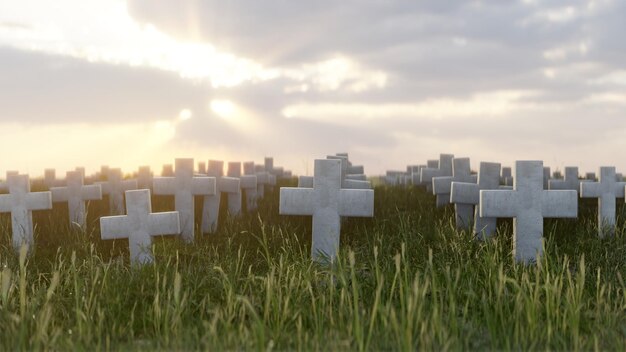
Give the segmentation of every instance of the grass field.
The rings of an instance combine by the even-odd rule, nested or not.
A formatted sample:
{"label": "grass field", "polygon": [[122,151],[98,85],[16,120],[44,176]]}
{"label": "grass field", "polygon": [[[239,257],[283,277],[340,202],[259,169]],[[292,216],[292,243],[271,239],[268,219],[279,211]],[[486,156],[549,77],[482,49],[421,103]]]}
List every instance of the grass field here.
{"label": "grass field", "polygon": [[[419,188],[404,189],[376,186],[374,219],[348,219],[343,223],[340,258],[332,268],[318,266],[310,262],[310,217],[284,217],[278,215],[278,192],[270,192],[260,204],[260,211],[234,220],[223,218],[218,234],[198,236],[194,245],[186,245],[174,237],[156,239],[154,247],[156,264],[143,267],[131,267],[128,262],[127,241],[100,241],[97,216],[106,215],[106,202],[95,202],[89,205],[89,229],[84,233],[68,230],[66,209],[57,204],[52,211],[35,212],[37,248],[31,256],[15,254],[11,246],[9,215],[0,215],[0,349],[114,350],[206,350],[447,350],[470,349],[626,350],[626,231],[621,218],[616,237],[601,240],[595,235],[595,201],[582,201],[578,220],[545,220],[546,255],[537,266],[515,265],[511,255],[511,220],[499,223],[499,234],[485,244],[472,239],[471,234],[455,232],[451,208],[434,209],[434,197]],[[173,210],[173,198],[154,197],[153,211]]]}

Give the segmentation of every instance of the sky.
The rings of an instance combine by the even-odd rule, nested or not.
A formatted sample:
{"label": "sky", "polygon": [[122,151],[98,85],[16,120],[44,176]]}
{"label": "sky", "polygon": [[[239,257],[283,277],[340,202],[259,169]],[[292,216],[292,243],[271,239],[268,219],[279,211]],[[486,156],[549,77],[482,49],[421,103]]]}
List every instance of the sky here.
{"label": "sky", "polygon": [[313,159],[340,152],[349,152],[351,160],[373,175],[436,159],[441,152],[471,158],[474,170],[480,161],[495,161],[512,166],[515,160],[538,159],[554,169],[577,165],[583,171],[597,171],[599,166],[614,166],[626,173],[626,2],[615,0],[580,1],[500,0],[468,1],[332,0],[305,1],[197,0],[22,0],[0,2],[0,174],[13,169],[36,176],[53,166],[59,174],[80,165],[92,173],[104,164],[131,172],[141,165],[150,165],[157,171],[176,157],[261,162],[266,155],[296,174],[312,174]]}

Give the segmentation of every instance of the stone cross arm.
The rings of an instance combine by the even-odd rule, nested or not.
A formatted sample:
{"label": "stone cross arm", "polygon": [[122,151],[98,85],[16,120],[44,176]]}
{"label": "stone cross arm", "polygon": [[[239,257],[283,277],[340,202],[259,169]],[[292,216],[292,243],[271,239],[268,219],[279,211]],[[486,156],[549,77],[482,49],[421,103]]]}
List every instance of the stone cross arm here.
{"label": "stone cross arm", "polygon": [[[581,182],[580,185],[581,198],[597,198],[601,197],[606,191],[606,186],[599,182]],[[612,185],[609,185],[608,193],[617,198],[625,198],[625,190],[626,182],[616,182]]]}
{"label": "stone cross arm", "polygon": [[220,177],[218,180],[218,187],[220,192],[231,193],[239,193],[240,191],[240,179],[235,177]]}
{"label": "stone cross arm", "polygon": [[[520,205],[522,196],[517,191],[499,190],[480,190],[480,216],[485,217],[500,217],[504,218],[509,217],[516,217],[521,213],[527,211],[535,211],[532,209],[523,209]],[[541,216],[549,218],[554,217],[558,217],[573,218],[577,217],[577,201],[578,197],[576,191],[570,190],[561,190],[557,191],[542,191],[540,200],[541,204]]]}
{"label": "stone cross arm", "polygon": [[244,175],[240,176],[240,185],[242,189],[250,189],[255,188],[256,190],[257,184],[257,176],[255,175]]}
{"label": "stone cross arm", "polygon": [[313,215],[314,211],[314,198],[315,190],[311,188],[280,187],[280,195],[279,214],[284,215]]}
{"label": "stone cross arm", "polygon": [[340,194],[339,215],[349,217],[373,217],[374,211],[374,191],[369,189],[340,189]]}
{"label": "stone cross arm", "polygon": [[[93,185],[86,185],[81,187],[80,192],[80,198],[83,200],[98,200],[102,199],[102,189],[101,184],[97,184]],[[50,190],[53,202],[66,202],[69,200],[71,191],[66,187],[51,187]]]}
{"label": "stone cross arm", "polygon": [[[339,216],[354,217],[372,217],[374,210],[374,191],[363,189],[339,189],[339,204],[338,208]],[[314,202],[315,193],[315,189],[311,188],[302,188],[284,187],[280,189],[280,198],[279,213],[282,215],[313,215],[316,210]]]}
{"label": "stone cross arm", "polygon": [[9,194],[2,194],[4,195],[0,195],[0,212],[10,212],[12,209],[12,196]]}
{"label": "stone cross arm", "polygon": [[495,218],[502,217],[516,217],[518,214],[518,205],[519,201],[517,192],[513,191],[493,190],[481,190],[479,195],[480,209],[480,217],[491,217]]}
{"label": "stone cross arm", "polygon": [[194,195],[212,195],[216,194],[216,177],[194,177],[191,181],[191,193]]}
{"label": "stone cross arm", "polygon": [[451,187],[451,203],[468,204],[479,204],[480,196],[480,189],[479,185],[474,183],[456,182],[452,182]]}
{"label": "stone cross arm", "polygon": [[41,192],[27,193],[25,196],[25,205],[28,210],[43,210],[52,208],[52,199],[51,192],[47,191],[48,192]]}
{"label": "stone cross arm", "polygon": [[[154,236],[164,234],[176,234],[180,233],[179,212],[175,211],[171,211],[169,212],[152,213],[147,215],[148,219],[147,223],[148,233],[150,236]],[[118,216],[103,217],[100,219],[101,225],[102,239],[117,239],[128,238],[131,233],[137,230],[135,224],[131,224],[131,219],[126,215],[120,215]]]}
{"label": "stone cross arm", "polygon": [[[206,177],[192,177],[190,183],[189,190],[192,195],[214,195],[216,192],[216,177]],[[175,177],[158,177],[153,179],[154,194],[173,195],[179,190],[179,183]]]}
{"label": "stone cross arm", "polygon": [[[124,191],[137,189],[138,185],[136,179],[131,179],[129,180],[125,180],[121,181],[120,186],[122,188],[118,190],[120,191]],[[100,185],[102,194],[110,194],[114,186],[111,182],[107,181],[100,181],[95,183],[96,185]]]}
{"label": "stone cross arm", "polygon": [[553,190],[551,191],[543,191],[542,196],[542,216],[549,218],[576,218],[578,214],[578,195],[576,190]]}
{"label": "stone cross arm", "polygon": [[438,177],[445,176],[443,170],[439,169],[424,168],[421,171],[420,179],[422,183],[426,183],[427,184],[431,182],[434,177]]}

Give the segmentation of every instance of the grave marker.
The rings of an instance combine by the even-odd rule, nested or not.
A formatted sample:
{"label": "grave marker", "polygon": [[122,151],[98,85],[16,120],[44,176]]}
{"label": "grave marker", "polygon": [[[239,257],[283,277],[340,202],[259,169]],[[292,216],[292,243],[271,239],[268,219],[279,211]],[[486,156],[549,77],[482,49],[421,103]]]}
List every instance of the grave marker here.
{"label": "grave marker", "polygon": [[56,170],[52,168],[49,168],[44,170],[44,185],[49,189],[53,187],[62,185],[62,181],[56,179]]}
{"label": "grave marker", "polygon": [[429,167],[421,170],[420,183],[426,185],[428,193],[432,191],[432,178],[435,177],[448,176],[452,176],[452,165],[454,156],[451,154],[440,154],[440,159],[436,168],[431,168]]}
{"label": "grave marker", "polygon": [[601,239],[606,236],[612,236],[615,230],[616,216],[616,198],[624,198],[625,194],[625,189],[626,183],[616,181],[615,171],[615,167],[601,167],[599,173],[599,182],[584,182],[580,184],[580,194],[581,198],[598,198],[598,235]]}
{"label": "grave marker", "polygon": [[194,238],[194,196],[198,195],[203,196],[216,194],[216,181],[214,177],[198,176],[194,176],[194,160],[191,158],[177,158],[175,161],[175,177],[158,177],[154,178],[153,183],[154,193],[160,195],[174,195],[175,201],[175,210],[179,212],[181,235],[186,242],[193,242]]}
{"label": "grave marker", "polygon": [[[470,158],[453,158],[453,176],[448,176],[436,177],[432,178],[433,194],[436,195],[436,206],[441,207],[450,203],[450,195],[452,182],[456,182],[477,183],[477,176],[471,174],[470,162]],[[470,226],[469,225],[472,215],[472,206],[460,204],[454,208],[456,208],[457,227],[463,223],[462,227]]]}
{"label": "grave marker", "polygon": [[11,212],[12,238],[13,247],[18,251],[23,243],[32,248],[34,244],[32,210],[43,210],[52,208],[51,192],[30,192],[30,183],[28,175],[18,175],[7,172],[7,183],[9,194],[0,195],[0,213]]}
{"label": "grave marker", "polygon": [[[453,182],[451,188],[451,202],[455,204],[455,207],[459,205],[466,205],[474,207],[474,233],[479,239],[483,240],[492,236],[496,232],[497,218],[489,218],[480,216],[480,190],[496,190],[500,188],[500,169],[501,165],[499,163],[481,162],[478,175],[477,183],[473,183]],[[457,229],[459,226],[459,221],[468,221],[457,218]],[[469,223],[462,222],[460,226],[468,226]]]}
{"label": "grave marker", "polygon": [[341,160],[325,159],[316,159],[314,169],[314,183],[313,188],[299,188],[281,187],[280,192],[280,200],[279,213],[283,215],[312,215],[312,258],[317,261],[328,258],[332,264],[339,248],[340,228],[340,217],[372,217],[374,209],[374,191],[359,189],[341,189]]}
{"label": "grave marker", "polygon": [[137,185],[139,189],[152,189],[153,179],[154,177],[152,171],[151,171],[149,166],[142,166],[138,168],[137,177]]}
{"label": "grave marker", "polygon": [[123,180],[121,169],[116,168],[109,169],[107,177],[109,181],[98,182],[94,183],[101,186],[103,196],[104,195],[108,195],[109,199],[110,213],[113,215],[120,215],[124,213],[124,191],[137,189],[137,180]]}
{"label": "grave marker", "polygon": [[245,194],[247,207],[247,212],[253,211],[257,209],[258,193],[257,194],[258,181],[258,177],[256,174],[254,166],[254,162],[243,162],[243,168],[244,174],[241,179],[241,188],[245,190]]}
{"label": "grave marker", "polygon": [[84,185],[83,176],[79,171],[68,171],[66,174],[66,180],[67,186],[63,187],[50,187],[52,202],[67,202],[68,206],[69,218],[70,226],[77,226],[84,230],[86,229],[86,217],[87,215],[85,201],[90,200],[102,200],[102,190],[100,185]]}
{"label": "grave marker", "polygon": [[238,178],[226,177],[223,176],[223,161],[209,160],[207,172],[208,176],[216,178],[216,193],[213,195],[207,195],[204,197],[202,221],[201,229],[203,233],[213,233],[217,230],[218,224],[220,206],[222,193],[230,194],[231,193],[241,195],[240,185],[240,181]]}
{"label": "grave marker", "polygon": [[481,217],[504,218],[513,218],[513,252],[518,262],[529,263],[534,261],[543,254],[543,221],[544,217],[555,218],[575,218],[577,214],[577,192],[570,190],[543,190],[542,182],[543,174],[543,161],[517,161],[514,182],[514,190],[480,190],[480,213]]}
{"label": "grave marker", "polygon": [[501,183],[506,186],[511,186],[513,185],[512,168],[510,167],[502,167],[501,172]]}
{"label": "grave marker", "polygon": [[565,175],[564,179],[559,179],[549,180],[549,189],[554,190],[574,190],[578,193],[580,189],[581,180],[579,180],[578,175],[578,167],[565,167]]}
{"label": "grave marker", "polygon": [[545,167],[544,165],[543,170],[543,188],[544,190],[548,190],[549,189],[550,171],[550,167]]}
{"label": "grave marker", "polygon": [[175,174],[174,171],[173,165],[169,164],[165,164],[164,166],[163,164],[161,175],[163,177],[174,177]]}
{"label": "grave marker", "polygon": [[105,240],[128,238],[131,263],[140,264],[147,264],[153,262],[154,258],[151,250],[152,238],[154,236],[172,234],[179,234],[181,230],[178,211],[156,213],[152,213],[150,194],[150,190],[147,189],[126,191],[126,207],[128,211],[128,215],[124,215],[105,217],[100,218],[101,238]]}
{"label": "grave marker", "polygon": [[206,175],[207,173],[206,167],[206,163],[204,162],[198,162],[198,173],[202,175]]}

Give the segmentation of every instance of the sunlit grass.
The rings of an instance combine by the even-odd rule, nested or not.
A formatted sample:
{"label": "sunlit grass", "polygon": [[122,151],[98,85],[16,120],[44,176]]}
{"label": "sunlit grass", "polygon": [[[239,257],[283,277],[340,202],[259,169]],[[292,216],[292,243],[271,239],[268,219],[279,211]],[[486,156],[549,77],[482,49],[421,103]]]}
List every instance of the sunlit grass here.
{"label": "sunlit grass", "polygon": [[[37,247],[32,256],[15,254],[11,246],[9,217],[0,216],[0,350],[28,349],[83,350],[104,349],[205,349],[352,350],[479,349],[626,350],[626,236],[622,221],[616,237],[601,240],[596,237],[592,202],[583,202],[580,220],[546,221],[546,255],[536,267],[517,266],[511,257],[510,221],[500,223],[500,233],[487,243],[476,242],[468,233],[454,231],[450,209],[433,209],[434,198],[419,189],[380,188],[376,187],[376,216],[372,219],[346,219],[342,224],[341,255],[332,269],[310,263],[310,217],[282,217],[277,214],[277,192],[270,192],[260,205],[260,212],[235,219],[222,218],[219,233],[198,237],[195,244],[188,245],[174,237],[158,239],[154,245],[156,264],[143,267],[130,267],[126,241],[100,241],[97,217],[106,213],[106,202],[92,202],[89,207],[89,226],[85,233],[69,230],[66,222],[67,210],[57,205],[52,212],[36,212]],[[155,196],[153,211],[172,210],[172,198]]]}

